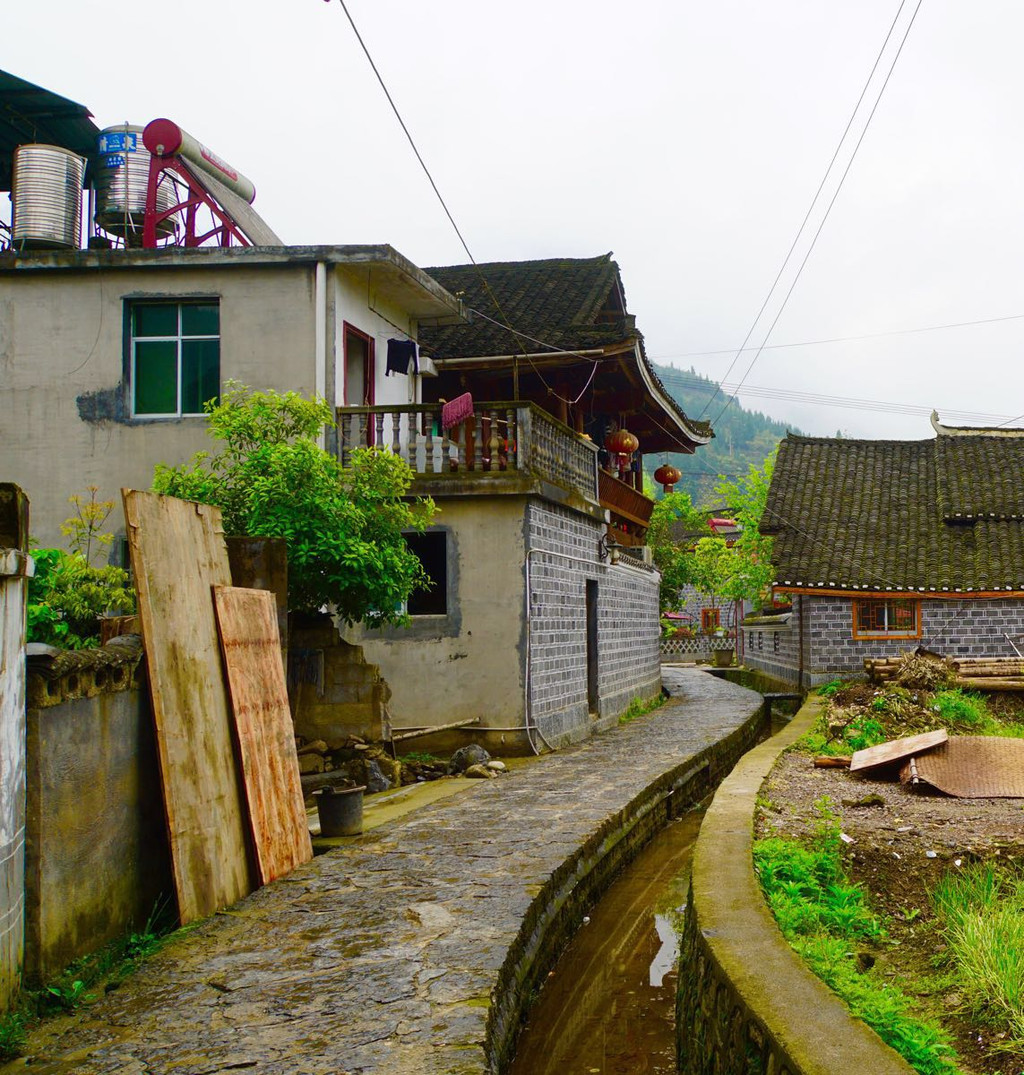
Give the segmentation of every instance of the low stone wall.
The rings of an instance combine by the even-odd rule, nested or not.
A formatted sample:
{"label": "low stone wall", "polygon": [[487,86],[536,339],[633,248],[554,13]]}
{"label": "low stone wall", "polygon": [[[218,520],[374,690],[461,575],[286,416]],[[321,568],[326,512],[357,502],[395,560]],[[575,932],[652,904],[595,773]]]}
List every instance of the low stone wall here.
{"label": "low stone wall", "polygon": [[25,977],[30,984],[48,981],[76,958],[133,929],[142,929],[158,904],[174,909],[158,759],[138,637],[118,640],[101,649],[30,657],[28,662]]}
{"label": "low stone wall", "polygon": [[680,948],[680,987],[677,1006],[679,1069],[685,1075],[833,1075],[837,1072],[852,1071],[873,1075],[912,1075],[913,1069],[861,1022],[852,1018],[838,997],[814,976],[784,940],[763,898],[752,864],[753,821],[756,795],[777,757],[812,725],[821,702],[817,697],[807,702],[785,731],[750,751],[723,782],[703,822],[695,850],[686,925]]}

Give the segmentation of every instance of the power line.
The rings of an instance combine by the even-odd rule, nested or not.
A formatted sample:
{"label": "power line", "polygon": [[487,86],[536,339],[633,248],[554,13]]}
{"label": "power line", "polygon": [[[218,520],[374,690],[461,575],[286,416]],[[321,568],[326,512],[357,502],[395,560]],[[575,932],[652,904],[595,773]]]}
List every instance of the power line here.
{"label": "power line", "polygon": [[[840,337],[766,345],[760,350],[774,350],[831,344],[843,342],[855,342],[870,339],[909,334],[932,332],[965,327],[971,327],[1024,319],[1024,313],[952,323],[877,332]],[[737,353],[734,348],[648,356],[655,361],[664,361],[681,358],[714,356]],[[741,351],[753,351],[758,349],[751,347],[743,347]]]}
{"label": "power line", "polygon": [[[782,263],[768,291],[739,348],[725,373],[725,378],[729,375],[745,349],[781,278],[790,261],[841,150],[892,34],[906,1],[901,0],[899,7],[876,58],[871,70],[827,167]],[[698,417],[702,419],[713,399],[713,395]]]}
{"label": "power line", "polygon": [[[1006,416],[980,412],[974,412],[916,404],[864,399],[855,397],[835,396],[797,390],[778,389],[762,386],[719,383],[717,387],[727,394],[735,394],[742,388],[745,395],[811,405],[915,416],[929,417],[933,410],[938,410],[946,417],[983,424],[1008,424],[1005,420]],[[710,390],[714,383],[686,371],[662,371],[659,378],[667,385],[682,388]]]}
{"label": "power line", "polygon": [[[513,328],[490,284],[473,255],[467,243],[420,152],[367,46],[362,37],[344,0],[339,0],[340,5],[363,52],[379,84],[442,208],[500,317],[502,322],[492,322],[508,331],[514,337],[522,337],[555,351],[564,349],[527,336]],[[585,387],[574,400],[565,399],[550,385],[524,348],[523,354],[548,392],[567,405],[575,405],[586,391],[598,369],[596,360]],[[474,311],[489,321],[494,320]]]}
{"label": "power line", "polygon": [[[923,0],[918,0],[915,7],[888,71],[855,145],[837,186],[804,256],[760,347],[751,360],[739,383],[742,385],[758,360],[763,349],[782,315],[807,263],[819,237],[843,186],[887,87],[915,21]],[[715,420],[716,423],[729,407],[735,397],[731,397],[724,406]],[[906,0],[902,0],[896,18],[898,19]],[[887,43],[892,32],[892,26],[886,38]]]}

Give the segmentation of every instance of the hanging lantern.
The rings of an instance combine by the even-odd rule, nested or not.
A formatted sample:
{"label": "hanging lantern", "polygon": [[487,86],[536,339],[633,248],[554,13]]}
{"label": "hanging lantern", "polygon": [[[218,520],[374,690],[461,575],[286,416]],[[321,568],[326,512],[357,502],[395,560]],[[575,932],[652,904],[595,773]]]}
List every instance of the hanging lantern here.
{"label": "hanging lantern", "polygon": [[662,464],[654,473],[654,480],[663,486],[663,489],[666,494],[671,493],[675,484],[680,481],[682,476],[681,471],[677,468],[668,464]]}
{"label": "hanging lantern", "polygon": [[639,442],[636,436],[624,428],[620,429],[608,435],[605,439],[605,449],[609,452],[622,456],[627,456],[638,450]]}

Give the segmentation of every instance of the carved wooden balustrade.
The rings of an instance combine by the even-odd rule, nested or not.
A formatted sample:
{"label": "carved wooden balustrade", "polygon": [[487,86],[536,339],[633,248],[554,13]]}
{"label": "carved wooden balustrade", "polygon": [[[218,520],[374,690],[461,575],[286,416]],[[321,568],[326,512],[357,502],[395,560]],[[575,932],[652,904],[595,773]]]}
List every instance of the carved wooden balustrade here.
{"label": "carved wooden balustrade", "polygon": [[599,500],[602,506],[608,508],[612,514],[611,534],[620,544],[628,546],[643,545],[655,502],[618,478],[604,470],[599,470]]}
{"label": "carved wooden balustrade", "polygon": [[596,446],[564,426],[533,404],[520,402],[476,403],[472,417],[447,432],[441,428],[442,404],[400,405],[346,408],[337,409],[338,453],[342,463],[347,462],[353,447],[374,445],[386,448],[405,460],[419,479],[456,475],[529,473],[576,492],[594,504],[598,501]]}

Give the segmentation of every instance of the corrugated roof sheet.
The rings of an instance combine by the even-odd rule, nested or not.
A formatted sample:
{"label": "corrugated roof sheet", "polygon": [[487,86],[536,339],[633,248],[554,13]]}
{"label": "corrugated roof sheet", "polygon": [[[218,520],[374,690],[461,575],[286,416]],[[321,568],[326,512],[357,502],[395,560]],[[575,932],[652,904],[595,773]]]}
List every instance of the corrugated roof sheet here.
{"label": "corrugated roof sheet", "polygon": [[4,71],[0,71],[0,190],[10,190],[14,150],[21,144],[36,142],[57,145],[89,158],[95,154],[99,130],[91,118],[92,114],[86,107]]}
{"label": "corrugated roof sheet", "polygon": [[1024,440],[998,437],[959,437],[946,435],[923,441],[879,441],[788,436],[781,443],[761,529],[775,535],[773,559],[777,585],[810,588],[940,592],[1024,590]]}

